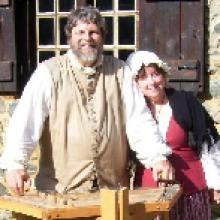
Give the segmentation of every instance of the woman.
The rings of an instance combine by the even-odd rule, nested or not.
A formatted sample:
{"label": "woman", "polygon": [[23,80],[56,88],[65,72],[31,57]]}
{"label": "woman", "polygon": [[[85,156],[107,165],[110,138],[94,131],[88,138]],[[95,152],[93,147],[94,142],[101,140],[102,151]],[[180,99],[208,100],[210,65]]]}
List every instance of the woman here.
{"label": "woman", "polygon": [[[200,157],[204,143],[211,149],[214,144],[218,142],[218,133],[214,126],[214,122],[196,98],[190,92],[178,91],[170,88],[166,88],[167,75],[169,71],[167,64],[160,60],[158,56],[153,53],[145,51],[139,51],[131,54],[127,61],[135,75],[135,80],[140,90],[145,95],[146,103],[151,111],[163,139],[172,150],[172,154],[167,158],[175,170],[175,178],[182,186],[184,193],[183,197],[179,201],[171,215],[171,219],[180,220],[207,220],[211,219],[208,190],[207,185],[206,178]],[[151,169],[147,169],[142,166],[138,166],[136,176],[136,186],[151,187],[155,187],[159,184],[154,180]]]}

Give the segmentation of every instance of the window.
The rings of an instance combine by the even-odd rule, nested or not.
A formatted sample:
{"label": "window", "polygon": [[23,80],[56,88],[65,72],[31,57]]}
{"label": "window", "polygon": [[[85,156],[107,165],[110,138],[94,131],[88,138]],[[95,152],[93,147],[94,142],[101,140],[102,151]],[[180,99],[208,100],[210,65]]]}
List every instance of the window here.
{"label": "window", "polygon": [[66,23],[66,19],[69,11],[72,7],[74,1],[70,1],[66,0],[65,1],[59,0],[36,0],[36,19],[37,41],[37,61],[40,62],[53,56],[61,54],[68,49],[68,45],[66,44],[66,40],[64,32],[64,27]]}
{"label": "window", "polygon": [[34,1],[30,0],[23,0],[9,1],[5,0],[0,3],[0,20],[2,20],[0,31],[0,92],[13,93],[20,95],[24,86],[30,77],[36,67],[37,63],[54,56],[65,53],[69,47],[66,42],[66,38],[64,29],[69,11],[74,7],[76,8],[83,5],[92,5],[100,9],[101,13],[105,18],[107,29],[108,30],[105,41],[104,49],[104,53],[113,55],[122,59],[126,59],[131,52],[137,49],[138,43],[137,41],[138,37],[137,25],[139,20],[139,12],[137,9],[137,0],[109,0],[107,1],[101,0],[38,0]]}
{"label": "window", "polygon": [[137,49],[137,24],[139,15],[137,10],[136,1],[134,0],[114,0],[116,1],[111,0],[109,1],[96,0],[92,1],[86,1],[87,4],[91,4],[99,9],[104,17],[105,17],[107,30],[107,35],[105,41],[104,50],[106,54],[112,54],[116,57],[118,57],[125,60],[129,54],[133,51]]}
{"label": "window", "polygon": [[111,54],[122,59],[126,59],[128,55],[137,48],[137,32],[138,12],[136,8],[136,0],[110,0],[106,1],[100,0],[75,1],[69,0],[61,1],[63,0],[36,0],[36,19],[37,41],[37,61],[40,62],[55,55],[63,54],[69,47],[66,42],[66,38],[64,30],[68,14],[72,7],[77,7],[81,5],[92,5],[99,8],[106,21],[107,33],[105,41],[104,50],[104,54]]}

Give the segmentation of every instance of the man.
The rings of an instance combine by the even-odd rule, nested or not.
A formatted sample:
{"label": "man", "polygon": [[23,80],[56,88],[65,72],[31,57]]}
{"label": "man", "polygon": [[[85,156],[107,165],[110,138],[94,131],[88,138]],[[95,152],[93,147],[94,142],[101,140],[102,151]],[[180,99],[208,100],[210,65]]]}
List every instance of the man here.
{"label": "man", "polygon": [[[71,49],[63,56],[51,58],[39,65],[25,88],[19,103],[12,117],[7,134],[6,148],[2,156],[2,163],[6,163],[6,180],[9,186],[16,194],[20,195],[24,194],[24,185],[29,179],[26,169],[27,162],[35,147],[39,142],[41,150],[39,170],[35,183],[38,190],[53,190],[63,193],[74,191],[96,190],[101,187],[109,187],[128,186],[129,182],[128,171],[128,151],[125,130],[129,139],[130,146],[136,151],[138,156],[146,166],[152,163],[163,160],[170,153],[170,149],[162,143],[148,109],[146,109],[143,97],[138,91],[133,82],[131,73],[124,62],[110,56],[102,56],[105,28],[104,21],[98,10],[90,6],[71,11],[66,26],[67,39]],[[150,139],[155,149],[147,148],[145,143],[149,143]]]}

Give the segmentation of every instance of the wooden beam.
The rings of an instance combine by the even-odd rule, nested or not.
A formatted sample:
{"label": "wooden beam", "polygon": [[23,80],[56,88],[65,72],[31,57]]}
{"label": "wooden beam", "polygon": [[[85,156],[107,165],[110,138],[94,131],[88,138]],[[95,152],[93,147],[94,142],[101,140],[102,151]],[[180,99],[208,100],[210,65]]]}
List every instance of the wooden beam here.
{"label": "wooden beam", "polygon": [[119,210],[118,201],[117,194],[118,196],[117,190],[102,189],[101,192],[101,219],[104,220],[119,220]]}
{"label": "wooden beam", "polygon": [[119,219],[122,220],[128,220],[130,219],[129,212],[129,193],[128,188],[123,188],[118,191],[119,197],[118,195],[119,208],[120,212],[119,213]]}

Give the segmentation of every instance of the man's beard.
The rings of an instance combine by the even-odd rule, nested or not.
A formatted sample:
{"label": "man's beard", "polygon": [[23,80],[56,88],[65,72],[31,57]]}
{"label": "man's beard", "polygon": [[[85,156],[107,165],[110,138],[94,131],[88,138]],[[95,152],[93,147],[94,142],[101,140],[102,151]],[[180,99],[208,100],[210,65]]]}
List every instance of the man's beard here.
{"label": "man's beard", "polygon": [[72,51],[76,56],[79,60],[82,65],[85,66],[93,66],[97,61],[101,55],[103,50],[101,46],[97,47],[90,47],[89,53],[87,50],[87,53],[84,53],[83,50],[79,49],[76,49],[72,47],[71,46],[72,50]]}

